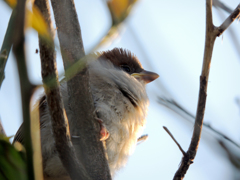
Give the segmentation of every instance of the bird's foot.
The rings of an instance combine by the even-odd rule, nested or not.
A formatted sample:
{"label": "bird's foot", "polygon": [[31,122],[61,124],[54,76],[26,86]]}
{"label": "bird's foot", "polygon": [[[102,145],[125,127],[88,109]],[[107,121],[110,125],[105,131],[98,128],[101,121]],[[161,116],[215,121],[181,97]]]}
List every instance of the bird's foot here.
{"label": "bird's foot", "polygon": [[104,127],[103,120],[98,118],[97,118],[95,119],[99,122],[100,126],[100,141],[104,141],[104,140],[108,139],[109,135],[109,133],[105,126]]}

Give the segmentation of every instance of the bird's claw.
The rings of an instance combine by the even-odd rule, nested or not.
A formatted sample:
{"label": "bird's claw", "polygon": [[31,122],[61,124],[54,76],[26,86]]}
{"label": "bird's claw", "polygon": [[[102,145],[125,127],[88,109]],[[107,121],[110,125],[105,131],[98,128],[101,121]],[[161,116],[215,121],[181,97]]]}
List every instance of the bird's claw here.
{"label": "bird's claw", "polygon": [[100,141],[104,141],[104,140],[108,139],[109,135],[109,133],[103,123],[103,120],[98,118],[95,119],[99,122],[100,126]]}

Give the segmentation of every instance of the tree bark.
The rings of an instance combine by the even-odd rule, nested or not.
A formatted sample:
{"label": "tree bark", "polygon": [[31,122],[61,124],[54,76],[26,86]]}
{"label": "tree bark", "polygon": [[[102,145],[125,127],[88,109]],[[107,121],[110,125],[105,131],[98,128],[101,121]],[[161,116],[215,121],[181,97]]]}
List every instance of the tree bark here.
{"label": "tree bark", "polygon": [[71,136],[80,137],[72,141],[77,154],[78,158],[84,165],[89,175],[92,179],[99,179],[106,180],[111,178],[107,161],[105,155],[102,142],[100,141],[100,137],[99,133],[100,129],[98,122],[95,120],[94,107],[93,101],[89,84],[89,75],[88,71],[86,67],[80,72],[74,76],[70,78],[70,76],[67,72],[68,68],[72,66],[82,58],[85,56],[82,40],[80,27],[75,7],[73,0],[51,0],[52,5],[57,28],[58,36],[61,48],[61,53],[63,58],[65,71],[67,80],[68,91],[69,97],[69,107],[73,113],[73,118],[69,123]]}

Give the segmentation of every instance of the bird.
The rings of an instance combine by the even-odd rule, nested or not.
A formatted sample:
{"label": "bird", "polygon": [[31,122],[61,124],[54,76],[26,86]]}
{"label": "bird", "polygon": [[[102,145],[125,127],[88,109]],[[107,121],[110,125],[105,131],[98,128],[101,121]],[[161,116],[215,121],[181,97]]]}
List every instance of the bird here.
{"label": "bird", "polygon": [[[115,48],[111,50],[95,53],[90,59],[87,66],[89,73],[89,82],[94,105],[94,111],[100,124],[100,139],[105,145],[105,154],[109,167],[112,178],[115,176],[117,171],[126,165],[128,158],[133,152],[136,146],[138,138],[142,133],[146,123],[146,118],[149,104],[149,100],[146,91],[146,85],[159,77],[160,76],[156,73],[144,70],[136,55],[135,55],[129,50],[121,48]],[[41,148],[42,150],[44,177],[51,177],[59,179],[66,176],[67,172],[62,165],[55,148],[53,135],[51,125],[51,119],[46,99],[46,95],[44,95],[37,101],[40,115]],[[68,106],[67,81],[63,79],[60,83],[60,89],[69,123],[71,120],[71,111]],[[14,138],[14,142],[19,141],[17,142],[23,143],[23,129],[21,125]]]}

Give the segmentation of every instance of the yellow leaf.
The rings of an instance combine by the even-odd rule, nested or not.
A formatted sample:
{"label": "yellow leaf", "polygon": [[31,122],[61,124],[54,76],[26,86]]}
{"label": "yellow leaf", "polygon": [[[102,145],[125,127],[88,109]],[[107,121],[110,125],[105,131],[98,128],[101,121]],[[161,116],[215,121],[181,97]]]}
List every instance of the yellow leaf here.
{"label": "yellow leaf", "polygon": [[[27,7],[26,12],[26,21],[27,27],[31,27],[35,29],[39,34],[47,39],[49,39],[50,35],[47,24],[44,19],[39,9],[34,5],[32,7],[32,11],[30,11]],[[12,8],[14,8],[16,6],[17,2],[17,0],[5,0],[6,3]]]}
{"label": "yellow leaf", "polygon": [[110,0],[112,1],[108,1],[108,6],[112,16],[113,24],[118,24],[122,22],[128,15],[131,10],[132,6],[137,0]]}
{"label": "yellow leaf", "polygon": [[26,14],[27,20],[27,25],[35,29],[40,35],[46,37],[47,39],[50,35],[49,33],[47,24],[44,19],[39,9],[35,6],[33,6],[32,11],[32,12],[29,10],[28,9]]}
{"label": "yellow leaf", "polygon": [[12,8],[14,8],[16,6],[17,2],[17,0],[5,0],[6,3]]}
{"label": "yellow leaf", "polygon": [[119,19],[125,12],[128,6],[128,0],[111,0],[113,1],[109,1],[109,4],[111,8],[113,13],[114,13],[115,17]]}

